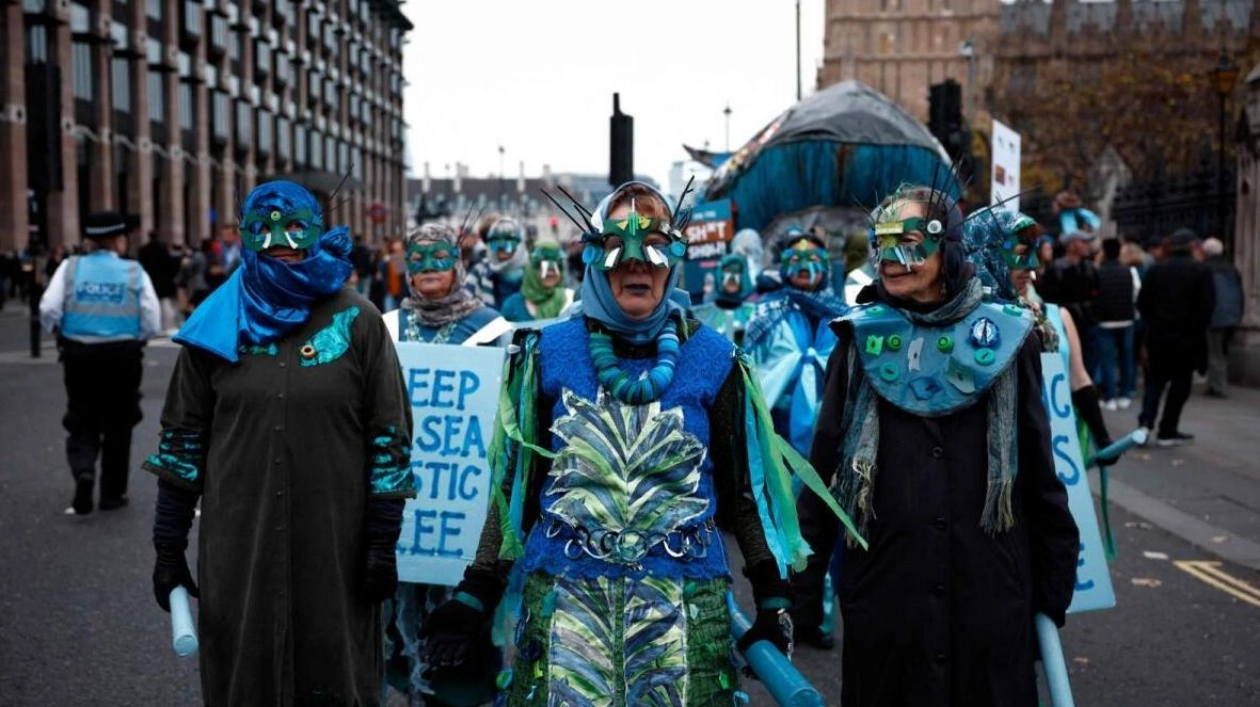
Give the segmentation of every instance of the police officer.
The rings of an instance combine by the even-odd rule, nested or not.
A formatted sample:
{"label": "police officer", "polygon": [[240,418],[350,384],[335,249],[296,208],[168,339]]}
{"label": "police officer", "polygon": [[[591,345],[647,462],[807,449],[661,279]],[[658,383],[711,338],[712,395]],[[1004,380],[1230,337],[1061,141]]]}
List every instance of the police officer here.
{"label": "police officer", "polygon": [[85,515],[92,512],[97,458],[101,458],[100,510],[114,510],[127,504],[127,487],[132,429],[142,418],[139,402],[144,342],[160,331],[160,304],[151,281],[137,261],[120,258],[127,251],[128,233],[134,228],[122,214],[107,212],[89,214],[83,231],[89,254],[68,258],[57,268],[40,303],[41,322],[57,336],[68,402],[63,424],[68,432],[66,448],[69,465],[76,484],[73,502],[66,514]]}

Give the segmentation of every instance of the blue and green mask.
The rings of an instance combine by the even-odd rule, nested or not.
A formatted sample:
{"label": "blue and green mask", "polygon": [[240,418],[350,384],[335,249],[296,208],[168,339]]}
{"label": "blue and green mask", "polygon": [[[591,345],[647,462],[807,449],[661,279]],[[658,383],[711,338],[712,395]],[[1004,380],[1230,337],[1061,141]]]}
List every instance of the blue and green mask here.
{"label": "blue and green mask", "polygon": [[564,254],[559,245],[548,244],[535,247],[530,256],[532,265],[541,280],[545,280],[550,274],[555,273],[563,274]]}
{"label": "blue and green mask", "polygon": [[406,250],[408,272],[413,275],[425,272],[447,272],[456,269],[459,261],[460,252],[457,246],[451,243],[443,241],[422,243],[408,243]]}
{"label": "blue and green mask", "polygon": [[287,247],[300,250],[310,249],[318,241],[323,232],[323,218],[318,201],[309,191],[293,182],[279,180],[262,184],[251,191],[244,201],[240,218],[242,244],[251,251],[262,251],[272,247]]}
{"label": "blue and green mask", "polygon": [[637,260],[656,268],[672,268],[685,257],[687,244],[682,236],[667,219],[653,218],[638,214],[632,200],[630,212],[624,218],[616,220],[608,219],[603,222],[601,232],[588,239],[583,254],[583,261],[603,271],[613,270],[626,261]]}
{"label": "blue and green mask", "polygon": [[824,275],[828,272],[830,260],[828,250],[807,238],[801,238],[785,248],[781,256],[780,274],[785,282],[789,282],[802,272],[808,272],[811,283],[820,275]]}
{"label": "blue and green mask", "polygon": [[510,256],[520,247],[523,240],[522,228],[514,220],[504,219],[495,223],[486,235],[486,246],[492,254],[505,253]]}
{"label": "blue and green mask", "polygon": [[871,232],[871,241],[878,261],[899,263],[908,268],[913,265],[920,265],[940,249],[945,239],[945,229],[940,220],[912,217],[903,220],[882,222],[874,225]]}
{"label": "blue and green mask", "polygon": [[1009,269],[1014,270],[1034,270],[1041,266],[1037,253],[1040,239],[1036,221],[1030,217],[1022,215],[1014,223],[1010,231],[1006,233],[999,247],[1002,258]]}

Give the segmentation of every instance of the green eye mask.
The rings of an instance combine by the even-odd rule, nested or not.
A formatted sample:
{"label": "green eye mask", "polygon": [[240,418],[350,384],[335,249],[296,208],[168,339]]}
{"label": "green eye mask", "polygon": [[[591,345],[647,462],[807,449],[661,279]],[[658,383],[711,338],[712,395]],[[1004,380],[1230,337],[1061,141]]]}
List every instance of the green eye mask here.
{"label": "green eye mask", "polygon": [[[930,220],[918,217],[912,217],[905,220],[879,223],[873,227],[871,235],[872,245],[876,252],[878,261],[899,263],[907,267],[921,264],[939,250],[944,239],[944,230],[940,220]],[[905,236],[916,232],[924,236],[920,242],[905,242]]]}
{"label": "green eye mask", "polygon": [[454,245],[444,242],[409,244],[406,249],[408,272],[414,275],[423,272],[447,272],[455,269],[458,263],[459,251]]}
{"label": "green eye mask", "polygon": [[[262,251],[274,246],[283,246],[303,250],[311,247],[320,238],[322,231],[313,213],[306,209],[298,209],[287,215],[276,208],[268,212],[260,213],[251,212],[245,215],[241,224],[242,242],[245,247],[253,251]],[[301,228],[289,230],[295,225]]]}
{"label": "green eye mask", "polygon": [[[626,218],[614,221],[610,220],[604,222],[599,243],[588,243],[584,255],[584,261],[603,271],[613,270],[627,260],[638,260],[656,268],[674,267],[686,254],[686,242],[680,238],[671,234],[670,224],[667,220],[641,216],[632,209]],[[669,244],[645,244],[646,239],[653,235],[663,235],[669,238]]]}
{"label": "green eye mask", "polygon": [[544,279],[554,272],[563,273],[562,265],[564,258],[561,249],[556,247],[540,247],[531,252],[531,260],[540,277]]}

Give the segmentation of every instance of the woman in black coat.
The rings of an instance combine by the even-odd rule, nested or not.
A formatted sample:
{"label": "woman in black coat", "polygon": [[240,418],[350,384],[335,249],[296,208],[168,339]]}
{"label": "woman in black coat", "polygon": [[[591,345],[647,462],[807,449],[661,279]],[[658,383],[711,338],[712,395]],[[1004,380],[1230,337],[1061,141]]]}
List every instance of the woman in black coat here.
{"label": "woman in black coat", "polygon": [[[987,302],[960,243],[962,216],[951,198],[925,187],[903,187],[877,210],[873,236],[881,278],[859,298],[866,303],[833,323],[840,341],[830,359],[811,461],[870,543],[869,551],[842,543],[839,590],[844,632],[842,704],[847,707],[934,706],[970,707],[1036,705],[1034,613],[1044,613],[1061,625],[1073,592],[1079,535],[1068,509],[1067,493],[1055,472],[1049,444],[1049,426],[1041,400],[1040,346],[1026,311]],[[827,553],[817,553],[795,582],[798,593],[797,623],[818,624]],[[813,548],[833,547],[839,532],[807,494],[801,500],[803,533]]]}

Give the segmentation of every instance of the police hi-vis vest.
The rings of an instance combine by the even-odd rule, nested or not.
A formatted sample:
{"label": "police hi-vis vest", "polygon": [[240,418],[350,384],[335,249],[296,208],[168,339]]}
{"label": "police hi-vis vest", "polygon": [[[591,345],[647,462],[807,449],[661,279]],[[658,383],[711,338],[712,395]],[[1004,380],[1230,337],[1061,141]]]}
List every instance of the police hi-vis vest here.
{"label": "police hi-vis vest", "polygon": [[138,339],[141,335],[140,305],[141,269],[138,263],[122,259],[103,251],[84,256],[70,258],[67,263],[65,277],[65,299],[60,331],[62,336],[84,343],[97,343]]}

